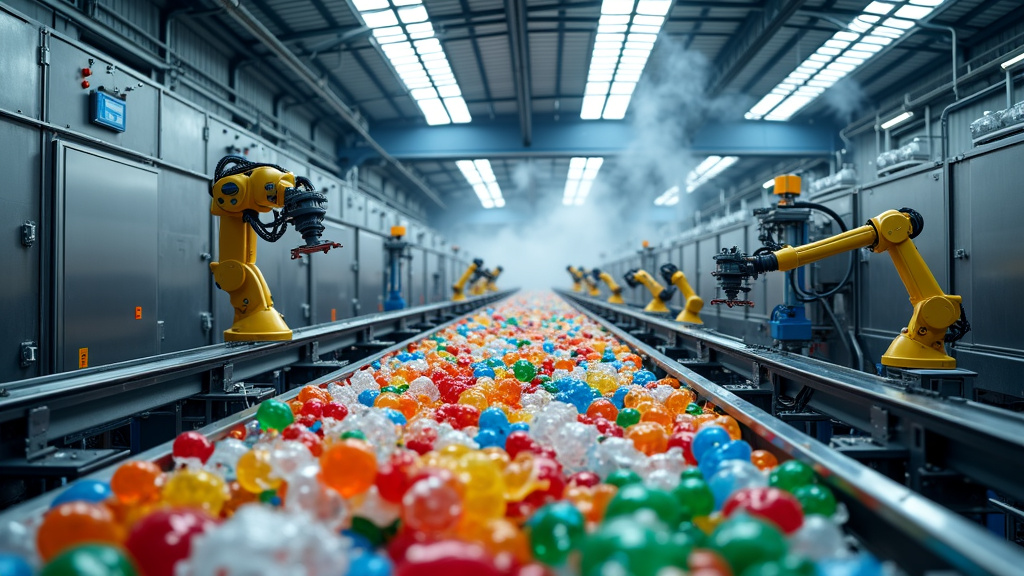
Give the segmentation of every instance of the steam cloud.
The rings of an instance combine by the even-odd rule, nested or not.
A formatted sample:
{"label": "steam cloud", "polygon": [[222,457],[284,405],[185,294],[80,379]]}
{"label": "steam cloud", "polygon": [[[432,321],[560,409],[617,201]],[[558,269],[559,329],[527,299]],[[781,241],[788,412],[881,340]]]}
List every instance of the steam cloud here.
{"label": "steam cloud", "polygon": [[868,103],[866,93],[858,82],[850,78],[844,78],[822,94],[822,98],[831,113],[843,124],[848,124],[853,121],[854,117],[865,110]]}
{"label": "steam cloud", "polygon": [[[692,222],[693,208],[685,191],[687,175],[704,157],[694,157],[689,150],[694,130],[707,121],[737,119],[747,107],[736,97],[708,97],[710,65],[702,54],[685,50],[680,43],[664,35],[655,49],[631,101],[627,122],[631,122],[634,139],[618,158],[607,158],[584,206],[565,207],[561,203],[564,180],[534,173],[530,161],[521,161],[511,174],[516,193],[508,195],[510,214],[491,210],[481,216],[494,222],[485,224],[454,223],[449,229],[456,231],[458,243],[474,254],[483,257],[487,267],[504,266],[500,285],[538,289],[570,285],[566,265],[584,266],[589,269],[614,256],[639,249],[642,240],[658,241],[666,234],[676,233]],[[672,186],[680,186],[680,203],[673,207],[655,207],[652,200]],[[522,203],[514,201],[515,196],[539,197],[534,209],[520,210]]]}

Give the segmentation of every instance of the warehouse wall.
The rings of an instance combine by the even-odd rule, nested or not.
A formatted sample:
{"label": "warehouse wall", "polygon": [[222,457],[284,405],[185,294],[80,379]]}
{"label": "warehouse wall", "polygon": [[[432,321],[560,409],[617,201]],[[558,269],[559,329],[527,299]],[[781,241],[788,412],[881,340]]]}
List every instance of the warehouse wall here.
{"label": "warehouse wall", "polygon": [[[0,3],[0,74],[19,81],[6,83],[0,93],[0,151],[13,184],[0,188],[8,248],[0,253],[7,280],[1,299],[6,328],[0,335],[0,382],[191,348],[219,342],[233,315],[226,293],[214,287],[208,263],[217,258],[217,219],[210,216],[208,188],[215,163],[227,153],[242,154],[253,160],[277,163],[308,178],[329,197],[326,237],[344,244],[342,249],[292,262],[287,251],[302,242],[293,231],[277,243],[260,243],[258,263],[274,295],[275,304],[292,329],[379,311],[386,279],[383,242],[393,224],[408,223],[413,265],[406,265],[405,297],[412,305],[448,299],[451,269],[459,266],[445,240],[415,217],[416,206],[387,179],[338,169],[333,157],[339,136],[299,107],[284,107],[275,139],[228,108],[185,87],[180,76],[175,91],[153,79],[154,71],[139,70],[79,40],[79,32],[38,4],[19,2],[19,11]],[[126,130],[118,133],[88,122],[89,91],[101,85],[134,88],[127,94]],[[242,69],[232,104],[266,122],[274,109],[274,96],[260,91],[251,69]],[[213,79],[224,80],[228,61],[183,26],[174,40],[182,52],[194,51],[194,63]],[[153,10],[129,8],[136,3],[125,2],[120,15],[153,34]],[[92,67],[91,89],[81,87],[81,67]]]}

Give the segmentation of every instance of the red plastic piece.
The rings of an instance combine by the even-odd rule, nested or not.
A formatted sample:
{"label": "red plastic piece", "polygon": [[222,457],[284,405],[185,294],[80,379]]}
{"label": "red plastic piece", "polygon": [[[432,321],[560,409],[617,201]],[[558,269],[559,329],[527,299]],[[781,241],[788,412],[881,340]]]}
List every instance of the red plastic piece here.
{"label": "red plastic piece", "polygon": [[81,85],[82,88],[84,89],[88,89],[91,85],[89,81],[87,80],[82,80]]}

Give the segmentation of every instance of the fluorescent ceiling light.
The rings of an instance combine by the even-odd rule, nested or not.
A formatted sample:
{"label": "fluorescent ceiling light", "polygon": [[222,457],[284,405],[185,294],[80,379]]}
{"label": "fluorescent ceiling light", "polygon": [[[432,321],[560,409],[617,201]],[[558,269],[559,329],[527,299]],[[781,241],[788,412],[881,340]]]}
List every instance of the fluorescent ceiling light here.
{"label": "fluorescent ceiling light", "polygon": [[579,206],[583,204],[603,163],[604,159],[599,157],[572,157],[570,162],[563,194],[562,204],[566,206]]}
{"label": "fluorescent ceiling light", "polygon": [[634,0],[603,0],[601,10],[602,15],[610,14],[611,15],[623,15],[630,14],[633,10],[634,4]]}
{"label": "fluorescent ceiling light", "polygon": [[[744,115],[746,119],[782,121],[787,121],[840,79],[852,73],[894,40],[901,37],[920,20],[933,12],[935,7],[941,5],[944,0],[891,0],[886,2],[873,1],[849,23],[846,30],[838,31],[803,62]],[[1004,68],[1024,60],[1024,53],[1019,58],[1004,64]]]}
{"label": "fluorescent ceiling light", "polygon": [[772,179],[767,181],[762,184],[762,188],[767,189],[772,188],[774,185],[774,179]]}
{"label": "fluorescent ceiling light", "polygon": [[388,0],[353,0],[353,4],[357,11],[361,12],[385,9],[389,8],[389,4]]}
{"label": "fluorescent ceiling light", "polygon": [[889,3],[874,1],[864,8],[864,12],[883,15],[889,13],[894,7],[894,5]]}
{"label": "fluorescent ceiling light", "polygon": [[394,26],[398,24],[398,20],[395,14],[392,10],[385,10],[381,11],[362,13],[363,19],[367,27],[372,28],[379,28],[383,27]]}
{"label": "fluorescent ceiling light", "polygon": [[1001,63],[1001,68],[1005,70],[1023,61],[1024,61],[1024,53],[1022,53],[1008,60]]}
{"label": "fluorescent ceiling light", "polygon": [[[470,122],[472,118],[440,42],[434,35],[434,29],[422,0],[353,0],[353,5],[366,26],[373,29],[373,36],[387,60],[423,113],[429,125]],[[454,91],[440,89],[454,86]]]}
{"label": "fluorescent ceiling light", "polygon": [[[601,10],[602,15],[599,21],[589,68],[580,117],[586,120],[602,118],[616,120],[624,118],[630,104],[633,85],[638,81],[674,0],[603,0]],[[615,84],[609,84],[614,77]]]}
{"label": "fluorescent ceiling light", "polygon": [[407,8],[405,8],[398,10],[398,16],[402,23],[411,24],[424,22],[428,20],[428,16],[425,8],[421,5]]}
{"label": "fluorescent ceiling light", "polygon": [[662,206],[670,206],[675,204],[678,202],[679,194],[679,186],[673,186],[664,192],[654,201],[655,205]]}
{"label": "fluorescent ceiling light", "polygon": [[456,165],[473,189],[483,208],[487,209],[504,207],[505,202],[488,160],[484,159],[464,160],[456,161]]}
{"label": "fluorescent ceiling light", "polygon": [[898,9],[894,14],[894,16],[911,20],[918,20],[926,16],[932,12],[933,8],[930,7],[907,5]]}
{"label": "fluorescent ceiling light", "polygon": [[900,124],[914,116],[913,112],[909,111],[901,114],[883,123],[881,127],[884,131],[892,128]]}

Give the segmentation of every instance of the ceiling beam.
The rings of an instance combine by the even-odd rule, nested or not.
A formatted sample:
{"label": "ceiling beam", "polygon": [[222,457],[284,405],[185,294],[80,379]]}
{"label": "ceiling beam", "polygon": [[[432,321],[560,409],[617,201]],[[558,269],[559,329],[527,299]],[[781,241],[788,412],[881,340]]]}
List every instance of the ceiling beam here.
{"label": "ceiling beam", "polygon": [[530,58],[528,40],[526,6],[526,0],[505,0],[509,35],[509,44],[512,57],[512,63],[520,128],[523,146],[529,147],[532,139],[532,115]]}
{"label": "ceiling beam", "polygon": [[746,24],[739,28],[726,49],[716,59],[714,67],[720,74],[712,81],[711,94],[717,94],[723,91],[727,85],[735,79],[768,42],[801,7],[805,0],[766,0],[762,12],[752,13]]}
{"label": "ceiling beam", "polygon": [[[394,157],[405,161],[428,160],[438,161],[471,158],[500,158],[598,156],[614,156],[626,151],[635,137],[630,122],[623,121],[563,119],[559,121],[534,119],[531,146],[523,145],[518,123],[515,119],[507,117],[490,122],[413,127],[400,123],[374,127],[370,134]],[[831,154],[836,148],[837,129],[825,124],[810,125],[792,122],[741,121],[709,124],[696,131],[686,152],[699,155],[776,156],[818,156]]]}

